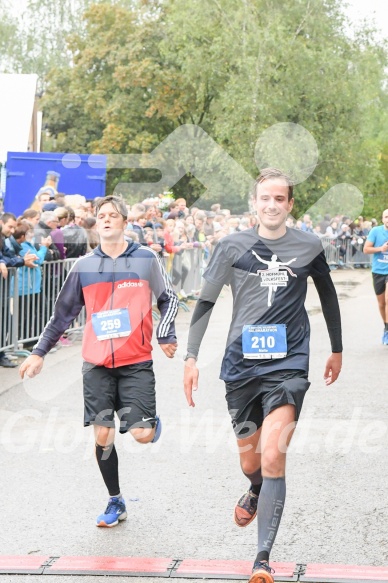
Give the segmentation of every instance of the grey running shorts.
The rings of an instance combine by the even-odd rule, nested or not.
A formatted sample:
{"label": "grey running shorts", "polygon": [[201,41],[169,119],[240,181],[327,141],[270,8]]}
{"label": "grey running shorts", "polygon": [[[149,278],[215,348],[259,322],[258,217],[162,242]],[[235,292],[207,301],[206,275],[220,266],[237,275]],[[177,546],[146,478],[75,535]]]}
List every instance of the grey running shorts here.
{"label": "grey running shorts", "polygon": [[302,407],[304,397],[310,385],[306,372],[299,370],[278,370],[280,371],[258,377],[248,378],[233,382],[226,382],[226,398],[230,415],[232,419],[232,424],[237,438],[242,439],[249,437],[261,427],[264,419],[270,412],[281,406],[290,404],[295,406],[295,420],[298,420]]}
{"label": "grey running shorts", "polygon": [[125,433],[132,427],[154,427],[156,411],[155,380],[152,361],[145,362],[113,368],[109,368],[102,366],[97,366],[87,362],[83,363],[82,371],[83,375],[84,409],[84,426],[99,425],[106,427],[115,427],[114,414],[116,412],[120,422],[119,433]]}
{"label": "grey running shorts", "polygon": [[385,293],[386,286],[388,283],[388,274],[384,275],[382,274],[372,273],[373,279],[374,290],[376,295],[380,295],[384,293]]}

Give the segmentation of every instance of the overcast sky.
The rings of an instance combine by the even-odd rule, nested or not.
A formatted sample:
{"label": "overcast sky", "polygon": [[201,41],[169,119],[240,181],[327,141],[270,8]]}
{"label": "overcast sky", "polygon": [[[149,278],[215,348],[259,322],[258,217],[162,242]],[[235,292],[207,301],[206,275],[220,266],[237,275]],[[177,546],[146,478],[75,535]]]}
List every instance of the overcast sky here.
{"label": "overcast sky", "polygon": [[[381,36],[388,39],[388,18],[386,17],[388,5],[387,0],[345,0],[349,6],[346,12],[355,23],[358,23],[367,17],[369,19],[374,19],[379,29],[381,29]],[[10,0],[15,13],[20,13],[25,7],[28,0]]]}
{"label": "overcast sky", "polygon": [[347,13],[352,20],[356,23],[358,23],[367,17],[369,19],[374,19],[378,28],[381,30],[382,37],[388,39],[388,20],[386,16],[388,4],[386,0],[348,0],[349,6],[347,10]]}

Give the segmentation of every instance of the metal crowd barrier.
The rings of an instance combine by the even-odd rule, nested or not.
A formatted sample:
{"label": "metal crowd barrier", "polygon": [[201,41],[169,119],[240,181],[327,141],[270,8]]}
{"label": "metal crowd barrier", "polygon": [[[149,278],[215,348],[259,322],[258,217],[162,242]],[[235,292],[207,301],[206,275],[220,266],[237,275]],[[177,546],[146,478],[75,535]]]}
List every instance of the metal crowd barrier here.
{"label": "metal crowd barrier", "polygon": [[339,238],[334,239],[323,237],[321,241],[323,245],[327,262],[333,268],[370,268],[372,260],[372,255],[363,253],[363,249],[365,240],[357,237],[347,238],[343,240]]}
{"label": "metal crowd barrier", "polygon": [[13,318],[9,308],[10,300],[10,276],[16,269],[8,269],[8,276],[7,280],[0,276],[0,348],[8,348],[13,347]]}
{"label": "metal crowd barrier", "polygon": [[[34,270],[22,268],[9,268],[7,280],[0,277],[0,313],[1,317],[0,326],[0,350],[8,349],[14,352],[21,352],[23,344],[30,344],[37,340],[51,316],[53,311],[55,300],[71,267],[77,259],[67,259],[67,260],[43,263],[41,269],[41,279],[40,292],[32,293],[37,287],[34,280]],[[74,321],[71,326],[66,332],[72,335],[82,331],[85,321],[85,312],[84,309]]]}
{"label": "metal crowd barrier", "polygon": [[[29,290],[34,290],[33,270],[22,268],[9,268],[7,280],[0,277],[0,350],[7,350],[22,353],[24,344],[30,345],[38,339],[53,312],[56,298],[68,273],[76,259],[67,259],[53,262],[44,262],[41,268],[41,284],[39,293],[33,293]],[[182,255],[176,255],[173,259],[176,280],[175,289],[179,290],[183,288],[188,295],[200,288],[204,265],[202,249],[184,250]],[[84,308],[66,332],[68,336],[73,337],[82,333],[86,317]],[[183,282],[182,274],[186,275]],[[173,277],[171,269],[169,275]],[[183,259],[183,253],[187,256]]]}
{"label": "metal crowd barrier", "polygon": [[[53,312],[55,300],[71,267],[76,259],[43,263],[41,270],[42,278],[40,292],[19,295],[19,290],[29,289],[31,282],[27,281],[31,275],[31,271],[27,269],[9,268],[7,280],[0,277],[0,349],[18,351],[23,344],[30,344],[38,339]],[[178,294],[183,290],[187,296],[195,294],[201,287],[203,273],[210,256],[205,254],[199,247],[191,250],[184,250],[181,254],[177,253],[166,261],[166,269]],[[344,267],[370,267],[372,255],[363,254],[363,244],[354,239],[343,242],[338,239],[321,238],[328,264],[333,268]],[[66,332],[71,336],[82,333],[85,322],[85,310],[82,311]]]}
{"label": "metal crowd barrier", "polygon": [[178,293],[183,290],[187,296],[192,295],[201,288],[202,276],[207,263],[205,252],[200,248],[199,248],[185,250],[181,253],[174,254],[172,261],[168,261],[167,265],[168,265],[167,271],[172,281],[174,288]]}

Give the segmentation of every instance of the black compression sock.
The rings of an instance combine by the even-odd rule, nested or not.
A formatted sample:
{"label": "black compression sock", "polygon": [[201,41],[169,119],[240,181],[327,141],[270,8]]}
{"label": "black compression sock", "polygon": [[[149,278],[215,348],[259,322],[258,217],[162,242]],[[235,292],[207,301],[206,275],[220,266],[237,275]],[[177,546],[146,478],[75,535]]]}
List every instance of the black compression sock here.
{"label": "black compression sock", "polygon": [[257,471],[251,474],[244,472],[245,476],[249,479],[251,483],[250,490],[255,494],[258,496],[260,492],[262,486],[263,478],[261,473],[261,469],[260,467]]}
{"label": "black compression sock", "polygon": [[385,331],[388,332],[388,323],[385,323]]}
{"label": "black compression sock", "polygon": [[262,483],[260,484],[251,484],[250,490],[256,495],[259,496],[261,490],[262,484]]}
{"label": "black compression sock", "polygon": [[96,443],[95,451],[98,464],[104,481],[110,496],[118,496],[120,492],[118,470],[118,458],[114,443],[105,447]]}

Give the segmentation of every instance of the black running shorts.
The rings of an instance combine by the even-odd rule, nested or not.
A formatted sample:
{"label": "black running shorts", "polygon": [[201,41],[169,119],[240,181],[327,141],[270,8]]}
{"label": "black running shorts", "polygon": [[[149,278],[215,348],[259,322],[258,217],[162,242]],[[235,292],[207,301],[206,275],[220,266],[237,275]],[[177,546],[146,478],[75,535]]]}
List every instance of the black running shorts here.
{"label": "black running shorts", "polygon": [[116,412],[120,422],[120,433],[125,433],[132,427],[154,427],[156,411],[155,386],[155,380],[152,360],[140,363],[114,368],[107,368],[103,366],[97,366],[87,362],[83,363],[82,371],[83,375],[84,409],[84,426],[99,425],[106,427],[115,427],[114,414]]}
{"label": "black running shorts", "polygon": [[376,295],[380,295],[385,293],[386,286],[388,283],[388,274],[384,275],[382,274],[372,273],[373,279],[374,290]]}
{"label": "black running shorts", "polygon": [[232,424],[237,438],[242,439],[249,437],[261,427],[264,419],[271,411],[284,405],[290,404],[295,406],[295,420],[298,420],[302,407],[304,397],[310,385],[306,372],[299,370],[280,370],[280,371],[257,377],[244,379],[234,382],[226,382],[226,398],[230,415],[232,419]]}

